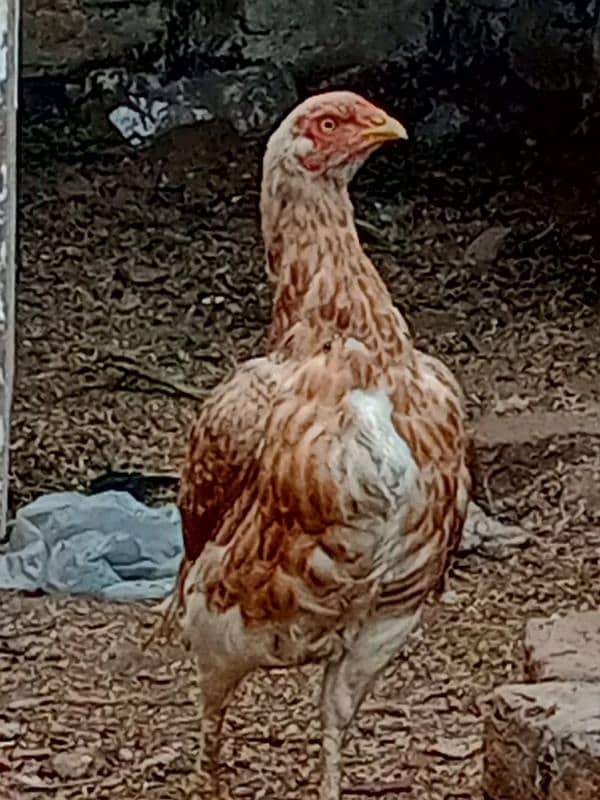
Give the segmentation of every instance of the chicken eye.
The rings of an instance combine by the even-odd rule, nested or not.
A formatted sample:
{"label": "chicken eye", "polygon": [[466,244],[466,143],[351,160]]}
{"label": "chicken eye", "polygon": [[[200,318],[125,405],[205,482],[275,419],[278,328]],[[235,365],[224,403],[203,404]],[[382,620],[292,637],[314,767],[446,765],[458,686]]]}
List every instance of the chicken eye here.
{"label": "chicken eye", "polygon": [[321,130],[325,133],[331,133],[336,127],[336,123],[334,119],[330,117],[326,117],[321,120],[320,125]]}

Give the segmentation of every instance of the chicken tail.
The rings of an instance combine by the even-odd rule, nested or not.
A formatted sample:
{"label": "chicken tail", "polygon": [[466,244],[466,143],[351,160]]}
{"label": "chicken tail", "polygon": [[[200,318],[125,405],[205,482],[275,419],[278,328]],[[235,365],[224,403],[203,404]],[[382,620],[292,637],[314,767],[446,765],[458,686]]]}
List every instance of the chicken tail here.
{"label": "chicken tail", "polygon": [[167,642],[171,644],[171,639],[174,622],[177,616],[179,610],[183,608],[183,602],[184,598],[183,589],[186,577],[191,563],[184,557],[181,562],[177,576],[175,586],[170,596],[162,605],[160,619],[154,627],[149,637],[142,645],[142,652],[145,652],[154,641],[161,638],[166,638]]}

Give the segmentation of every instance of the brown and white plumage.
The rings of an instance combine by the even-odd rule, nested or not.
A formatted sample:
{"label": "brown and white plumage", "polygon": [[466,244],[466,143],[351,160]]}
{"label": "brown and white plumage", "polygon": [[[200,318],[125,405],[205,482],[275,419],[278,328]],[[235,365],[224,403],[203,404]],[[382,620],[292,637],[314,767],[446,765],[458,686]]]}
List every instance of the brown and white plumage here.
{"label": "brown and white plumage", "polygon": [[202,695],[203,767],[213,769],[222,714],[239,680],[258,666],[283,666],[317,659],[326,662],[322,707],[323,737],[322,800],[338,800],[340,792],[342,738],[376,675],[397,652],[415,624],[427,594],[440,588],[461,532],[470,487],[459,389],[450,372],[439,362],[415,349],[403,320],[378,273],[359,245],[347,186],[354,172],[382,141],[405,136],[400,124],[354,93],[338,92],[311,98],[292,112],[271,138],[265,156],[261,202],[262,224],[275,301],[267,356],[246,363],[207,400],[193,429],[182,476],[180,499],[186,551],[178,587],[183,632],[198,660]]}

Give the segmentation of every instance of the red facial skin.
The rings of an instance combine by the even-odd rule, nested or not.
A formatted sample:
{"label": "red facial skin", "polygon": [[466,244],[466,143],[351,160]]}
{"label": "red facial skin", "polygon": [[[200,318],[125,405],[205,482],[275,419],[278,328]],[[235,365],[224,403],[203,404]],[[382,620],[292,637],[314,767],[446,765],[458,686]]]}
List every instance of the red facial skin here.
{"label": "red facial skin", "polygon": [[299,161],[308,172],[320,172],[330,161],[340,164],[359,156],[363,158],[366,151],[377,146],[363,134],[386,121],[384,113],[374,105],[364,102],[351,105],[323,105],[300,117],[296,123],[296,134],[312,141],[315,148]]}

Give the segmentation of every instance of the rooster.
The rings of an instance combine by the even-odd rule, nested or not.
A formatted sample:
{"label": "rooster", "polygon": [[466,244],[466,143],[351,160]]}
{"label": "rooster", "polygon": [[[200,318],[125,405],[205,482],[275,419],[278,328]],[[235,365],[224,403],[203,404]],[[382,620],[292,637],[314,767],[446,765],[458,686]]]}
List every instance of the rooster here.
{"label": "rooster", "polygon": [[470,489],[460,391],[450,371],[437,360],[418,351],[380,276],[360,245],[347,186],[359,167],[383,142],[407,138],[404,126],[376,106],[351,92],[333,92],[309,98],[289,114],[271,137],[264,156],[261,201],[262,228],[274,300],[267,355],[245,363],[206,400],[194,425],[184,464],[179,499],[186,548],[178,579],[176,600],[184,640],[194,654],[199,668],[201,733],[198,768],[212,791],[217,792],[216,763],[223,714],[240,680],[255,668],[292,666],[314,661],[323,662],[321,800],[340,799],[343,739],[359,707],[378,674],[399,651],[418,621],[426,596],[440,590],[464,522]]}

